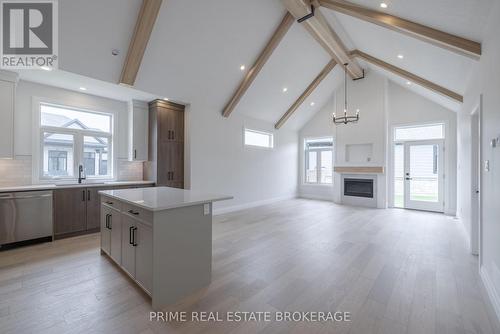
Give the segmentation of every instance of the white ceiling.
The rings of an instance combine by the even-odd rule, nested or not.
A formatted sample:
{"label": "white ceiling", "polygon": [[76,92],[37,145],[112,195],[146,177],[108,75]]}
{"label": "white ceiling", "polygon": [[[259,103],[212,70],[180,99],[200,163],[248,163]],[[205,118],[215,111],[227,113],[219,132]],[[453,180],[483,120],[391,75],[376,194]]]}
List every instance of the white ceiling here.
{"label": "white ceiling", "polygon": [[[250,67],[280,22],[286,11],[279,0],[166,0],[163,4],[146,51],[135,86],[137,90],[191,104],[204,106],[207,112],[220,113],[244,76],[239,68],[242,63]],[[112,83],[118,82],[122,66],[142,0],[65,0],[60,3],[60,67],[65,70]],[[475,61],[421,41],[357,19],[322,8],[323,13],[348,47],[358,49],[463,95],[468,76]],[[275,123],[328,62],[328,55],[296,22],[282,41],[236,108],[234,112]],[[494,0],[385,0],[389,5],[387,12],[480,42],[486,16]],[[299,129],[320,109],[331,96],[333,90],[342,80],[342,73],[337,67],[321,84],[284,126],[288,128]],[[452,110],[458,110],[459,104],[417,85],[405,86],[406,81],[381,69],[372,67],[390,79]],[[380,10],[379,0],[350,0],[356,3]],[[110,51],[115,48],[121,51],[120,55],[112,56]],[[397,59],[397,54],[404,54],[404,60]],[[286,85],[288,93],[281,91]]]}

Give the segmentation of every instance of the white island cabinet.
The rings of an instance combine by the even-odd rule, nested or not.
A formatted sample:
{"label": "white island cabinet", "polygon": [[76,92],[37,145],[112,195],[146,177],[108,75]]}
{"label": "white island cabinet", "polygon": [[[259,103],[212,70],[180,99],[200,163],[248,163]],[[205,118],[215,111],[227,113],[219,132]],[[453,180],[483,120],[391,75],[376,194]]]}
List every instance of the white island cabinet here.
{"label": "white island cabinet", "polygon": [[153,309],[159,310],[208,285],[211,279],[212,251],[212,203],[233,198],[228,196],[207,194],[201,192],[163,187],[145,188],[101,191],[101,253],[106,254],[116,263],[144,290],[151,296]]}

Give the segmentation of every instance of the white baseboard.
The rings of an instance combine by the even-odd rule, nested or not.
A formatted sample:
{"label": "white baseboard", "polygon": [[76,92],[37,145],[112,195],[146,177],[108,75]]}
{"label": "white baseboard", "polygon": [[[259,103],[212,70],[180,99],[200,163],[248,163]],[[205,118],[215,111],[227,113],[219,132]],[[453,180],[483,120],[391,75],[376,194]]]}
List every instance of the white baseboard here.
{"label": "white baseboard", "polygon": [[246,203],[233,206],[225,207],[221,208],[217,208],[213,210],[213,215],[219,215],[223,214],[242,210],[270,204],[275,203],[281,201],[297,198],[297,195],[289,195],[291,196],[286,196],[274,198],[263,200]]}
{"label": "white baseboard", "polygon": [[482,279],[482,281],[487,293],[494,310],[497,317],[498,323],[500,323],[500,296],[489,276],[488,272],[484,268],[484,266],[481,266],[480,271],[480,275]]}
{"label": "white baseboard", "polygon": [[333,196],[320,195],[316,194],[311,194],[301,193],[299,196],[299,198],[309,199],[318,200],[330,201],[333,202]]}

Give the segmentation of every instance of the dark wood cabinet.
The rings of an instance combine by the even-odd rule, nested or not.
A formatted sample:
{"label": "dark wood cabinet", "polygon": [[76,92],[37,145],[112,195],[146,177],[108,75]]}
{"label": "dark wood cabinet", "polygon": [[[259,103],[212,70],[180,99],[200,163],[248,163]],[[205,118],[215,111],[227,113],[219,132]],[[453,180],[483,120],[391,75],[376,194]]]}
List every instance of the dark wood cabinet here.
{"label": "dark wood cabinet", "polygon": [[54,191],[53,199],[54,219],[54,232],[55,236],[84,231],[87,229],[86,213],[86,188],[74,188],[72,189],[61,189]]}
{"label": "dark wood cabinet", "polygon": [[86,210],[86,229],[89,231],[93,230],[98,231],[100,227],[100,208],[101,206],[100,201],[100,197],[98,192],[102,190],[106,190],[106,188],[87,188],[86,191],[87,195]]}
{"label": "dark wood cabinet", "polygon": [[179,188],[184,188],[184,113],[185,107],[168,101],[156,100],[150,103],[150,127],[149,131],[150,137],[149,139],[151,163],[155,166],[150,170],[156,175],[152,175],[156,180],[157,185]]}
{"label": "dark wood cabinet", "polygon": [[98,232],[100,228],[101,205],[99,191],[117,189],[124,189],[145,187],[149,187],[153,185],[131,185],[127,186],[109,186],[82,188],[60,189],[55,190],[53,195],[54,219],[54,234],[56,238],[62,238],[80,234]]}

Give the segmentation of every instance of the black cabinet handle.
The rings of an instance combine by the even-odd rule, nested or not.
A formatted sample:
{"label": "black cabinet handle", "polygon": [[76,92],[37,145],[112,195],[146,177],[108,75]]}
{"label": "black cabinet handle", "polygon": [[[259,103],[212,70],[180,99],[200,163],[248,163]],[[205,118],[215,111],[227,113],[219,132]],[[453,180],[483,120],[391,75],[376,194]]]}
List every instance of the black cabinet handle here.
{"label": "black cabinet handle", "polygon": [[132,245],[133,245],[132,236],[133,232],[132,231],[134,227],[132,226],[130,226],[129,229],[129,244]]}
{"label": "black cabinet handle", "polygon": [[108,229],[112,230],[112,215],[110,214],[109,216]]}
{"label": "black cabinet handle", "polygon": [[109,229],[109,214],[106,214],[105,219],[105,227]]}
{"label": "black cabinet handle", "polygon": [[128,213],[135,215],[139,215],[139,212],[133,211],[134,210],[129,210]]}
{"label": "black cabinet handle", "polygon": [[83,197],[82,195],[82,201],[85,201],[86,197],[86,192],[84,189],[82,192]]}
{"label": "black cabinet handle", "polygon": [[104,202],[109,205],[113,205],[113,202],[109,201]]}
{"label": "black cabinet handle", "polygon": [[91,199],[91,194],[90,190],[87,190],[87,200],[90,201]]}
{"label": "black cabinet handle", "polygon": [[137,227],[133,227],[132,230],[132,244],[135,248],[138,244],[136,242],[136,236],[135,232],[136,232],[138,228]]}
{"label": "black cabinet handle", "polygon": [[137,151],[138,150],[134,149],[134,159],[138,158],[137,157]]}

